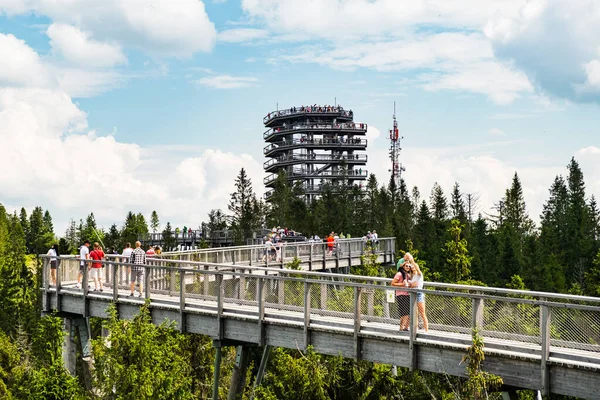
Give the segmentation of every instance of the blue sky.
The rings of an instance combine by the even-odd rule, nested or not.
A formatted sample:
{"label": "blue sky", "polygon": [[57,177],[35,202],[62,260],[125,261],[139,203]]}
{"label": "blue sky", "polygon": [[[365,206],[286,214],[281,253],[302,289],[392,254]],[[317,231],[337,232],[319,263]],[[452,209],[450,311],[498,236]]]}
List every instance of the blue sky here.
{"label": "blue sky", "polygon": [[0,167],[13,173],[0,176],[0,201],[9,207],[41,205],[52,212],[61,231],[71,217],[80,218],[93,210],[102,226],[121,221],[128,209],[149,214],[153,209],[176,225],[198,225],[212,208],[226,208],[234,177],[243,165],[249,172],[258,195],[263,193],[262,117],[278,106],[338,103],[355,111],[355,119],[369,124],[369,169],[382,182],[389,180],[386,133],[390,127],[394,100],[403,141],[407,185],[418,186],[425,199],[436,180],[447,192],[456,180],[466,192],[479,193],[482,213],[498,201],[516,170],[523,180],[530,215],[536,220],[553,179],[575,155],[584,169],[589,193],[600,197],[600,143],[597,132],[600,120],[600,5],[584,0],[573,6],[554,0],[418,1],[382,0],[206,0],[106,1],[92,5],[82,0],[0,0],[0,140]]}

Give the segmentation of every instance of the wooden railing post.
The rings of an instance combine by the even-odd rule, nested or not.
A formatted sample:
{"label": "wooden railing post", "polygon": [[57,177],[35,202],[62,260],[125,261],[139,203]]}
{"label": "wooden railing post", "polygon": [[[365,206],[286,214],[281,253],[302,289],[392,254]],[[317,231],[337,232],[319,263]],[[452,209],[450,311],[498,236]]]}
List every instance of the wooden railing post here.
{"label": "wooden railing post", "polygon": [[361,353],[362,353],[359,334],[361,329],[361,314],[360,310],[361,302],[361,288],[356,286],[354,288],[354,352],[355,358],[358,362],[361,358]]}
{"label": "wooden railing post", "polygon": [[223,322],[222,318],[223,308],[223,299],[224,295],[223,288],[223,277],[222,273],[218,273],[215,277],[215,282],[217,286],[217,336],[218,340],[223,340]]}
{"label": "wooden railing post", "polygon": [[[42,260],[43,268],[42,266],[43,276],[44,298],[43,310],[46,312],[50,311],[50,298],[49,289],[51,277],[49,275],[49,266],[50,260],[44,257]],[[57,258],[56,262],[57,264],[61,261]]]}
{"label": "wooden railing post", "polygon": [[68,263],[70,261],[68,260],[60,260],[57,264],[56,277],[56,311],[61,311],[61,298],[60,294],[61,288],[61,281],[62,263],[64,262]]}
{"label": "wooden railing post", "polygon": [[181,270],[179,272],[180,279],[179,280],[180,284],[179,301],[179,329],[181,333],[185,332],[185,311],[184,313],[186,303],[185,299],[186,295],[185,278],[185,271]]}
{"label": "wooden railing post", "polygon": [[82,280],[83,296],[83,300],[84,304],[83,311],[83,317],[86,318],[89,316],[88,299],[89,287],[89,283],[88,279],[89,279],[88,263],[84,261],[83,274]]}
{"label": "wooden railing post", "polygon": [[117,303],[119,291],[119,286],[117,281],[117,277],[119,268],[119,266],[117,263],[113,263],[112,266],[112,278],[113,288],[112,286],[113,292],[113,301]]}
{"label": "wooden railing post", "polygon": [[311,300],[310,293],[310,284],[305,281],[304,284],[304,349],[306,350],[310,344],[310,315],[311,309],[310,304]]}
{"label": "wooden railing post", "polygon": [[417,353],[416,338],[418,327],[418,314],[417,297],[417,293],[411,291],[409,294],[410,307],[409,322],[409,367],[410,371],[415,371],[417,368]]}
{"label": "wooden railing post", "polygon": [[149,299],[150,297],[150,289],[149,285],[150,277],[149,275],[151,270],[147,265],[144,265],[144,295],[145,299]]}
{"label": "wooden railing post", "polygon": [[550,335],[551,313],[550,308],[546,305],[541,305],[541,317],[541,327],[540,331],[541,337],[541,384],[542,386],[541,391],[543,395],[548,395],[550,392],[550,381],[548,361],[549,357],[551,337]]}
{"label": "wooden railing post", "polygon": [[264,347],[265,343],[264,318],[265,313],[264,304],[264,286],[265,282],[264,278],[258,278],[257,293],[258,315],[259,340],[259,345]]}
{"label": "wooden railing post", "polygon": [[[472,298],[472,329],[480,330],[483,326],[484,320],[484,299],[480,298]],[[478,294],[480,293],[475,293]]]}

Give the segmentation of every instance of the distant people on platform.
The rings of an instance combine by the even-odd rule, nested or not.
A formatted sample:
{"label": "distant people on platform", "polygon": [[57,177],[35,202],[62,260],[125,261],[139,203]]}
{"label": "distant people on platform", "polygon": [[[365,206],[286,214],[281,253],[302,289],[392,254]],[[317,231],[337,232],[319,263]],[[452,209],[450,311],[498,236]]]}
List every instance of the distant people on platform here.
{"label": "distant people on platform", "polygon": [[180,232],[180,228],[178,227],[176,227],[175,232],[176,237],[178,236]]}
{"label": "distant people on platform", "polygon": [[86,264],[86,260],[88,260],[90,251],[89,252],[90,242],[86,240],[79,250],[80,266],[78,275],[76,288],[79,289],[81,288],[81,283],[83,276],[84,272],[84,268],[88,268],[90,267]]}
{"label": "distant people on platform", "polygon": [[51,275],[52,285],[56,286],[56,272],[58,265],[60,261],[58,258],[59,254],[59,249],[58,244],[53,244],[51,248],[48,250],[47,255],[50,256],[49,263],[50,261],[50,271]]}
{"label": "distant people on platform", "polygon": [[[418,265],[414,260],[414,258],[410,253],[406,253],[403,258],[398,261],[397,266],[398,271],[391,282],[391,286],[399,288],[412,288],[423,289],[423,275]],[[395,300],[397,306],[400,319],[400,331],[409,331],[410,295],[406,290],[398,289],[395,292]],[[423,322],[423,329],[428,333],[428,321],[425,310],[425,295],[421,292],[417,292],[417,304],[419,316]]]}
{"label": "distant people on platform", "polygon": [[135,286],[136,280],[139,284],[139,297],[143,297],[143,288],[144,270],[144,266],[146,263],[146,253],[141,247],[141,241],[136,241],[136,247],[131,253],[129,262],[135,265],[131,266],[131,271],[130,294],[133,298],[135,291]]}
{"label": "distant people on platform", "polygon": [[94,291],[103,291],[102,284],[102,272],[103,264],[96,261],[101,261],[104,259],[105,255],[100,245],[97,242],[93,244],[94,249],[89,253],[89,258],[97,262],[92,262],[90,270],[92,279],[94,280]]}

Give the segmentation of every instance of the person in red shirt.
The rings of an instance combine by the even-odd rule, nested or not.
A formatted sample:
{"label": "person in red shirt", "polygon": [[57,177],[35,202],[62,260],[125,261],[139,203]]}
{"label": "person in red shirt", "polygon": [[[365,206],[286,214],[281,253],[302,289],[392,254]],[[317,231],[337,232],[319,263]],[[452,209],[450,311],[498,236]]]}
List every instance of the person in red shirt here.
{"label": "person in red shirt", "polygon": [[[92,262],[90,270],[91,275],[94,282],[95,287],[94,291],[98,291],[103,292],[102,284],[101,279],[102,281],[102,276],[101,272],[102,270],[103,264],[98,262]],[[93,244],[94,250],[90,252],[89,257],[94,261],[100,261],[104,259],[105,255],[100,245],[97,242]]]}
{"label": "person in red shirt", "polygon": [[334,247],[335,240],[333,236],[333,233],[331,233],[327,238],[328,255],[332,256]]}
{"label": "person in red shirt", "polygon": [[155,255],[155,251],[153,247],[152,248],[151,244],[146,252],[147,257],[151,257]]}

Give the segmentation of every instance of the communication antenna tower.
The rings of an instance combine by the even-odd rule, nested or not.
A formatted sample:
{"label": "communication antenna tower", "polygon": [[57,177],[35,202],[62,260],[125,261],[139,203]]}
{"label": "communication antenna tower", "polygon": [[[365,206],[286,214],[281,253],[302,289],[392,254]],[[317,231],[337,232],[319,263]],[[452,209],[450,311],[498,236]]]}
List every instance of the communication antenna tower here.
{"label": "communication antenna tower", "polygon": [[398,124],[396,118],[396,106],[394,101],[393,127],[390,131],[390,149],[389,153],[392,163],[392,167],[390,171],[393,179],[397,187],[399,187],[402,173],[405,169],[399,161],[400,152],[402,151],[401,144],[401,140],[405,138],[399,135]]}

